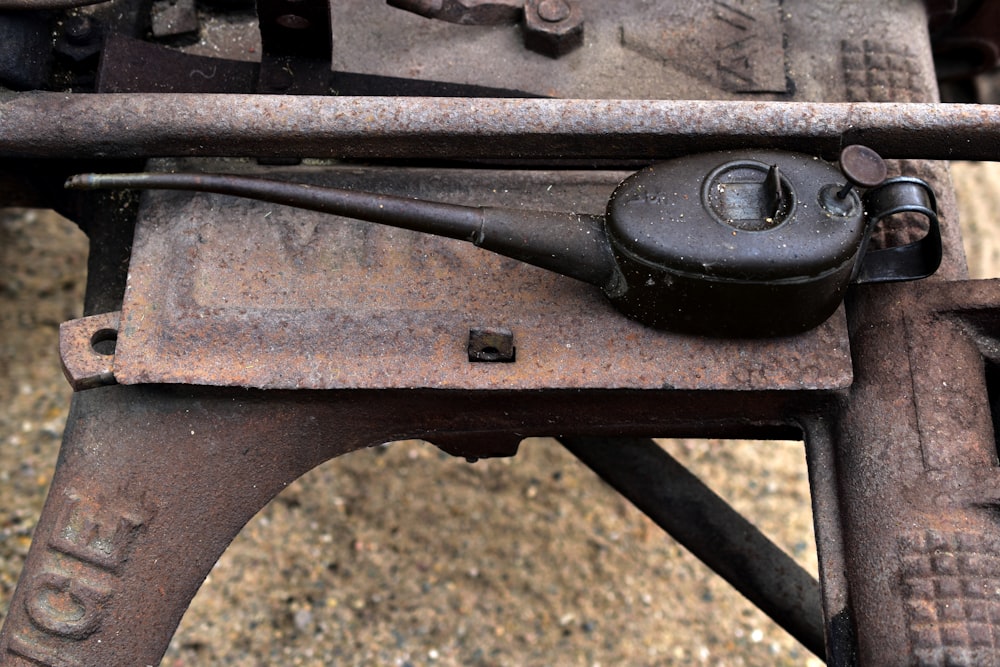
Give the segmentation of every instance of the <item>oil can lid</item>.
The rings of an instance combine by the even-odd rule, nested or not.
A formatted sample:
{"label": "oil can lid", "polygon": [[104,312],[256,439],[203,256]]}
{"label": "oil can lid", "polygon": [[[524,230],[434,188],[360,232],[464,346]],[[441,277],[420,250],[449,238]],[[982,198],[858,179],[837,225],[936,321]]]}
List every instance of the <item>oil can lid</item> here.
{"label": "oil can lid", "polygon": [[805,280],[828,273],[854,261],[865,237],[865,216],[857,193],[849,193],[843,207],[832,211],[821,204],[823,189],[843,183],[843,175],[834,165],[808,155],[779,151],[729,151],[690,156],[649,166],[621,182],[609,202],[607,212],[607,233],[619,261],[634,260],[661,270],[675,271],[725,280],[754,281]]}

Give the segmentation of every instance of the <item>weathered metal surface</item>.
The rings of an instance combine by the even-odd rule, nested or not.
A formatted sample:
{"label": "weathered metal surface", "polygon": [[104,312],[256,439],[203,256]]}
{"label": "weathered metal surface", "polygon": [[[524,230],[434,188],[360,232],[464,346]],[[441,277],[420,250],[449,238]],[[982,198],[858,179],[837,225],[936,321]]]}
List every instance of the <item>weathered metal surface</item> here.
{"label": "weathered metal surface", "polygon": [[184,35],[197,34],[200,28],[194,0],[156,0],[153,4],[151,15],[151,29],[154,36],[158,38],[166,38]]}
{"label": "weathered metal surface", "polygon": [[638,58],[658,59],[693,77],[711,82],[720,89],[729,93],[788,94],[796,87],[795,81],[805,77],[791,75],[788,32],[795,33],[798,27],[795,13],[787,11],[779,0],[742,0],[738,2],[672,2],[668,8],[650,7],[623,15],[621,19],[621,43]]}
{"label": "weathered metal surface", "polygon": [[261,56],[266,62],[267,56],[289,56],[299,59],[313,59],[324,62],[329,72],[332,44],[331,21],[331,4],[323,0],[259,0],[256,5],[262,52]]}
{"label": "weathered metal surface", "polygon": [[997,658],[993,609],[1000,607],[1000,592],[994,584],[1000,572],[996,551],[1000,538],[993,507],[998,497],[997,452],[984,377],[984,352],[996,345],[1000,282],[983,281],[859,288],[851,310],[856,332],[852,339],[857,374],[838,424],[828,426],[835,440],[835,473],[841,513],[839,529],[844,539],[843,564],[847,588],[846,605],[828,612],[828,618],[848,618],[856,630],[860,664],[993,664]]}
{"label": "weathered metal surface", "polygon": [[856,667],[856,635],[851,612],[847,580],[843,517],[840,505],[836,464],[836,443],[832,428],[833,414],[817,412],[800,416],[806,450],[814,529],[821,586],[826,656],[829,665],[839,667]]}
{"label": "weathered metal surface", "polygon": [[562,437],[561,441],[569,450],[697,557],[727,581],[816,655],[825,656],[823,620],[818,582],[797,563],[652,440],[573,437]]}
{"label": "weathered metal surface", "polygon": [[387,4],[393,7],[409,11],[425,17],[465,25],[502,25],[516,23],[521,18],[524,0],[388,0]]}
{"label": "weathered metal surface", "polygon": [[41,11],[59,9],[67,9],[106,2],[109,0],[2,0],[0,3],[0,10],[8,11],[12,10],[19,11]]}
{"label": "weathered metal surface", "polygon": [[331,7],[327,0],[258,0],[256,4],[261,48],[260,66],[256,92],[261,94],[324,95],[329,93],[332,42],[331,23]]}
{"label": "weathered metal surface", "polygon": [[[840,52],[864,40],[907,57],[884,59],[872,68],[872,76],[881,80],[887,100],[903,101],[899,88],[918,87],[928,92],[934,90],[933,66],[926,36],[927,14],[920,0],[885,1],[839,0],[834,4],[791,5],[773,0],[704,1],[656,0],[575,0],[587,18],[583,46],[557,60],[525,50],[522,31],[501,27],[462,26],[424,19],[374,2],[341,2],[334,16],[338,24],[361,26],[365,29],[337,31],[338,66],[352,71],[388,75],[411,71],[428,78],[515,88],[560,98],[762,99],[794,101],[848,101]],[[887,70],[903,69],[902,76],[880,77]]]}
{"label": "weathered metal surface", "polygon": [[17,90],[30,90],[43,86],[51,74],[54,57],[49,47],[52,39],[52,31],[51,18],[45,14],[37,13],[2,13],[0,17],[0,84],[6,88]]}
{"label": "weathered metal surface", "polygon": [[[36,573],[17,594],[2,647],[32,656],[87,656],[81,664],[128,664],[125,658],[162,650],[178,617],[217,554],[246,518],[287,480],[327,456],[382,439],[439,433],[483,437],[486,449],[455,449],[470,457],[486,452],[506,434],[662,433],[793,434],[802,427],[809,436],[811,475],[819,493],[836,488],[841,503],[831,505],[832,492],[816,496],[826,592],[827,634],[835,664],[851,664],[854,634],[858,637],[861,664],[988,663],[995,656],[988,611],[1000,603],[995,587],[997,531],[992,509],[998,499],[996,452],[983,377],[984,358],[995,362],[1000,322],[1000,281],[865,287],[856,354],[862,373],[839,409],[831,394],[791,392],[442,392],[436,391],[256,392],[156,387],[121,387],[87,391],[88,402],[79,403],[44,523],[40,524],[27,571]],[[77,510],[92,512],[98,535],[119,531],[122,557],[113,554],[94,566],[93,545],[65,526],[85,519]],[[102,611],[57,622],[62,595],[86,611],[106,598]],[[126,505],[134,488],[144,489],[144,515]],[[148,447],[136,448],[121,434],[142,428]],[[120,511],[115,529],[105,528],[109,510]],[[240,485],[214,478],[238,470]],[[102,589],[90,586],[94,571],[101,573]],[[453,409],[445,414],[433,409],[444,401]],[[214,465],[202,465],[207,446]],[[63,587],[67,571],[77,588]],[[154,489],[147,478],[167,480]],[[134,613],[132,604],[146,605],[142,614]],[[133,630],[115,633],[123,622]]]}
{"label": "weathered metal surface", "polygon": [[1000,107],[946,104],[848,104],[624,100],[540,100],[408,98],[349,98],[219,95],[64,95],[53,93],[33,93],[8,97],[0,106],[0,157],[39,157],[264,156],[268,157],[515,158],[560,159],[579,158],[650,159],[738,147],[796,150],[835,158],[844,145],[863,142],[887,158],[995,160],[1000,156]]}
{"label": "weathered metal surface", "polygon": [[[250,93],[254,91],[261,63],[193,55],[160,45],[113,34],[104,44],[97,77],[98,93]],[[388,95],[442,97],[496,97],[519,98],[537,96],[522,91],[420,79],[329,71],[325,81],[325,90],[346,96]]]}
{"label": "weathered metal surface", "polygon": [[[187,603],[214,560],[245,520],[288,481],[325,458],[378,441],[421,435],[462,456],[512,454],[521,434],[791,436],[807,431],[831,663],[851,665],[856,645],[867,664],[996,662],[997,553],[995,445],[983,368],[997,364],[998,288],[994,283],[864,288],[852,317],[852,350],[858,380],[849,391],[755,391],[846,386],[851,366],[841,314],[825,337],[748,345],[679,337],[645,339],[590,292],[485,261],[480,254],[345,222],[339,226],[220,198],[169,196],[149,200],[177,209],[145,217],[139,257],[163,259],[164,266],[138,266],[143,289],[130,295],[135,362],[240,383],[260,372],[275,386],[310,386],[341,372],[330,359],[347,360],[347,385],[401,389],[297,392],[154,386],[105,387],[78,395],[52,492],[0,641],[0,662],[22,662],[12,651],[44,665],[155,663]],[[886,104],[800,105],[766,102],[472,101],[52,94],[12,97],[0,105],[0,157],[196,155],[653,159],[714,148],[791,148],[833,158],[845,144],[866,143],[887,157],[998,158],[997,108]],[[586,47],[555,61],[522,51],[516,31],[449,26],[390,11],[396,17],[338,33],[341,67],[384,75],[405,72],[564,96],[729,98],[782,100],[925,101],[934,91],[921,2],[838,2],[836,8],[747,1],[745,17],[718,2],[691,25],[658,2],[581,2],[588,8]],[[611,177],[586,175],[510,174],[479,172],[498,203],[550,202],[599,214]],[[510,325],[519,350],[514,364],[468,364],[468,331]],[[455,193],[455,201],[484,202],[471,175],[426,185],[425,173],[389,172],[404,194]],[[119,270],[129,237],[104,220],[94,241],[94,266]],[[946,213],[944,280],[962,276],[961,251],[953,219]],[[90,308],[117,309],[118,291],[100,276],[91,281]],[[879,240],[910,240],[920,230],[905,221],[880,232]],[[337,16],[375,15],[382,3],[344,2]],[[451,387],[441,379],[484,391],[411,390],[402,387]],[[575,386],[557,375],[566,360],[575,364]],[[891,168],[925,177],[923,164],[905,163]],[[723,392],[670,390],[671,378],[681,387],[741,389]],[[629,357],[618,370],[607,361],[614,349]],[[934,189],[947,194],[947,179],[938,165]],[[527,325],[495,319],[510,312],[523,313]],[[301,314],[315,307],[320,316],[306,328]],[[426,44],[413,48],[418,23]],[[476,39],[448,39],[469,30]]]}
{"label": "weathered metal surface", "polygon": [[[110,667],[157,664],[183,612],[217,558],[246,521],[292,480],[328,458],[383,441],[427,434],[480,434],[489,444],[491,436],[566,433],[637,434],[643,432],[746,433],[779,437],[797,433],[787,415],[821,408],[830,396],[789,393],[715,394],[712,399],[681,392],[462,392],[420,391],[272,392],[160,386],[135,387],[115,386],[76,394],[59,463],[21,578],[0,636],[0,664],[99,665]],[[466,455],[485,453],[471,446]]]}
{"label": "weathered metal surface", "polygon": [[74,390],[83,390],[106,385],[115,384],[114,373],[114,356],[121,312],[111,312],[61,323],[59,340],[60,356],[65,376]]}
{"label": "weathered metal surface", "polygon": [[499,328],[487,328],[473,327],[469,333],[469,340],[467,349],[469,361],[510,363],[516,361],[516,348],[513,333],[509,329]]}
{"label": "weathered metal surface", "polygon": [[128,93],[133,92],[166,93],[180,91],[190,93],[251,93],[258,75],[259,63],[230,60],[185,54],[163,46],[114,34],[106,40],[97,75],[98,91],[109,93]]}
{"label": "weathered metal surface", "polygon": [[[115,361],[115,378],[126,384],[158,382],[284,388],[533,388],[830,389],[845,387],[851,382],[850,354],[841,310],[816,330],[792,338],[714,340],[655,331],[621,316],[596,288],[447,239],[244,200],[189,193],[158,193],[145,200],[136,236]],[[294,180],[463,203],[600,213],[623,173],[335,168],[294,172]],[[517,362],[508,364],[469,364],[467,335],[471,327],[504,327],[517,336]]]}

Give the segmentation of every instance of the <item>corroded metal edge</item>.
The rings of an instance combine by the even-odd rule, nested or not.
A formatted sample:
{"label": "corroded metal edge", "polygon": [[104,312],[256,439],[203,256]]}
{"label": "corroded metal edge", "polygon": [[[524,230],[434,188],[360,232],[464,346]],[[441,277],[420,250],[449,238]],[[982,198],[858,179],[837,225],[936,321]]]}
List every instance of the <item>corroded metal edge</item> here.
{"label": "corroded metal edge", "polygon": [[59,328],[59,348],[61,362],[64,374],[72,387],[76,391],[115,384],[114,368],[115,362],[114,350],[121,314],[118,310],[98,315],[76,319],[62,323]]}

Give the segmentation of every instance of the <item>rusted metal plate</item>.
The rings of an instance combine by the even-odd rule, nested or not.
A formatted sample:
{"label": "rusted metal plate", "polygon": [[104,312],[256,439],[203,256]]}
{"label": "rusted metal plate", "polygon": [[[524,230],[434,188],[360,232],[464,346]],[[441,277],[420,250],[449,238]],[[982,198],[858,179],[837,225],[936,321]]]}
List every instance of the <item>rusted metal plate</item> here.
{"label": "rusted metal plate", "polygon": [[666,63],[700,81],[707,82],[728,93],[787,93],[792,80],[786,72],[786,42],[783,21],[790,15],[783,11],[780,0],[744,0],[738,3],[714,2],[674,3],[670,6],[648,6],[621,19],[621,46],[641,58]]}
{"label": "rusted metal plate", "polygon": [[[819,328],[799,337],[765,340],[714,340],[655,331],[624,318],[588,285],[488,253],[461,242],[234,198],[184,193],[159,193],[146,198],[138,225],[115,360],[115,376],[121,383],[180,383],[271,388],[386,388],[541,389],[545,388],[830,389],[849,386],[852,375],[843,310]],[[622,173],[338,168],[285,174],[298,180],[461,203],[600,213]],[[500,327],[512,331],[517,349],[515,363],[469,363],[469,331],[478,327]]]}
{"label": "rusted metal plate", "polygon": [[422,77],[517,88],[556,97],[718,99],[760,98],[805,101],[836,101],[843,92],[839,53],[843,42],[866,38],[883,45],[904,46],[921,59],[918,76],[933,86],[933,67],[926,35],[927,16],[922,1],[876,2],[869,0],[847,0],[815,5],[773,0],[703,0],[695,2],[652,0],[571,0],[586,20],[583,47],[556,60],[525,50],[521,31],[500,27],[464,26],[428,20],[377,2],[339,2],[333,14],[334,25],[358,26],[351,30],[336,30],[335,59],[339,68],[387,76],[410,71]]}

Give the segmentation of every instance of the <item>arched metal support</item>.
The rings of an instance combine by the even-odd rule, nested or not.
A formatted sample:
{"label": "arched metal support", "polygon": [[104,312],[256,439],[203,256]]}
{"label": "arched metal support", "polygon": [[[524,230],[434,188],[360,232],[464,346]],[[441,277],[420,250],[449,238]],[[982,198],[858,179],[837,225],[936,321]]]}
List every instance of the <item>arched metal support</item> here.
{"label": "arched metal support", "polygon": [[0,664],[87,665],[157,665],[180,619],[205,576],[242,526],[287,484],[322,461],[373,442],[343,429],[352,401],[309,402],[280,400],[264,408],[259,397],[241,392],[208,395],[203,392],[153,387],[136,388],[115,386],[76,394],[56,474],[0,639]]}
{"label": "arched metal support", "polygon": [[[662,416],[662,392],[608,392],[268,391],[159,385],[131,386],[115,385],[76,393],[50,493],[0,637],[0,665],[111,666],[157,664],[187,606],[218,557],[243,526],[267,502],[298,476],[332,457],[380,442],[433,433],[491,435],[506,434],[513,438],[559,430],[621,434],[621,427],[608,428],[613,415],[638,429],[660,432],[689,427],[708,410],[737,430],[753,429],[743,415],[754,414],[771,425],[783,411],[797,409],[783,401],[721,395],[714,409],[694,393],[677,399],[671,415]],[[487,455],[473,447],[467,455]]]}

